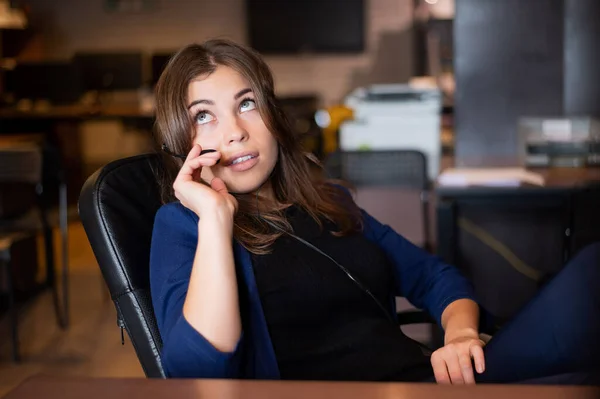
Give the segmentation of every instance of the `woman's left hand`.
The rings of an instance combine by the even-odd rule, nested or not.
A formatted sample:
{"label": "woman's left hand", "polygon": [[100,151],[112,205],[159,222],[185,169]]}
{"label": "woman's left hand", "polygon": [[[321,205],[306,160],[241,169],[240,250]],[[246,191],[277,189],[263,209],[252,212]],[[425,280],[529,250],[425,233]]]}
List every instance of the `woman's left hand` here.
{"label": "woman's left hand", "polygon": [[484,350],[485,342],[480,339],[477,334],[465,334],[451,339],[446,342],[445,346],[434,352],[431,357],[431,362],[437,384],[474,384],[475,382],[472,359],[473,359],[477,372],[481,374],[485,369]]}

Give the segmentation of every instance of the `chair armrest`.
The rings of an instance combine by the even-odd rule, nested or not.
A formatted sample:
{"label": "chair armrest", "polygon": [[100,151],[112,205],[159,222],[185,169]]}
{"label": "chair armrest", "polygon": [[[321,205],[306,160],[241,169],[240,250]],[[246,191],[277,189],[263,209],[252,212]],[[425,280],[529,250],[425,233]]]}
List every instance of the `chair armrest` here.
{"label": "chair armrest", "polygon": [[436,324],[435,320],[425,311],[421,310],[406,310],[404,311],[397,312],[397,316],[398,324],[401,325],[418,324],[425,323]]}

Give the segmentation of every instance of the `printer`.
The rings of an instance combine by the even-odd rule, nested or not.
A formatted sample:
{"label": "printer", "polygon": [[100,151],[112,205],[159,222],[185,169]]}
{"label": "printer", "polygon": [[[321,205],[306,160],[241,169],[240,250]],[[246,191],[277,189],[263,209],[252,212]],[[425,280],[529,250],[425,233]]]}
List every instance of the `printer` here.
{"label": "printer", "polygon": [[353,120],[349,120],[340,125],[339,136],[339,147],[342,151],[365,150],[417,150],[423,152],[427,158],[429,178],[433,181],[439,173],[441,150],[440,132],[441,124],[442,93],[436,88],[417,88],[404,84],[379,84],[354,90],[345,99],[345,105],[353,110]]}
{"label": "printer", "polygon": [[525,117],[519,119],[518,132],[518,146],[519,156],[522,164],[529,167],[575,167],[600,166],[600,121],[590,117],[568,117],[546,118]]}

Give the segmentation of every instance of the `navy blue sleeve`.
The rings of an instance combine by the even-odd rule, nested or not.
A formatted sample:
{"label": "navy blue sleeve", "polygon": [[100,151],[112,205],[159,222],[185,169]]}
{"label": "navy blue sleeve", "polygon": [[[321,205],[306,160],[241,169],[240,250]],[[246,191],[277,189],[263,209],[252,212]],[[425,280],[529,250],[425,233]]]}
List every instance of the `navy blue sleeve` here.
{"label": "navy blue sleeve", "polygon": [[418,247],[386,225],[382,224],[363,210],[365,236],[375,242],[384,250],[394,267],[396,295],[405,297],[416,307],[427,310],[440,326],[442,313],[449,304],[456,300],[466,298],[476,301],[472,284],[454,267],[443,262],[437,257],[430,254]]}
{"label": "navy blue sleeve", "polygon": [[181,378],[235,378],[239,376],[242,338],[233,352],[220,352],[196,330],[188,322],[183,314],[183,306],[187,292],[198,239],[196,215],[178,203],[171,203],[160,208],[155,218],[151,247],[150,262],[151,295],[159,329],[163,343],[161,355],[163,366],[168,377]]}

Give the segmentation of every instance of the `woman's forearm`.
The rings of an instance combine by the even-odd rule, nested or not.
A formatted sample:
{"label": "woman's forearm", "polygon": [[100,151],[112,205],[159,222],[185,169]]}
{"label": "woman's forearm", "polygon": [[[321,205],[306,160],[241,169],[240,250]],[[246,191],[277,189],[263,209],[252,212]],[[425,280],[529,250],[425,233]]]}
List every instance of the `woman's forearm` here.
{"label": "woman's forearm", "polygon": [[238,292],[232,244],[232,224],[231,216],[216,212],[201,218],[198,224],[199,239],[187,294],[183,309],[184,318],[217,349],[224,352],[233,351],[241,336],[241,326],[238,297]]}
{"label": "woman's forearm", "polygon": [[476,302],[469,299],[459,299],[449,304],[443,312],[442,315],[442,325],[445,331],[445,343],[449,342],[456,338],[470,336],[478,339],[479,333],[479,308]]}

